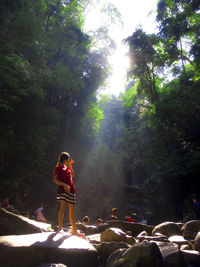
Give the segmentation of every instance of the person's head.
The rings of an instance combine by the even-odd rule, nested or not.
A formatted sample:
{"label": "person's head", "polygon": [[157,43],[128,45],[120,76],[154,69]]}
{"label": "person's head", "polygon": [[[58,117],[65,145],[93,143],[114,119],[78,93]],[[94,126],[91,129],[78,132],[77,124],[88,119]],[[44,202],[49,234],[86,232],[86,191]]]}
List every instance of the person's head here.
{"label": "person's head", "polygon": [[96,224],[98,225],[103,223],[103,220],[100,218],[98,218],[95,223]]}
{"label": "person's head", "polygon": [[66,152],[61,152],[59,156],[59,162],[60,164],[64,164],[68,163],[68,162],[70,159],[70,155]]}
{"label": "person's head", "polygon": [[86,225],[89,223],[89,217],[88,216],[84,216],[82,219],[82,223]]}
{"label": "person's head", "polygon": [[112,214],[115,216],[117,216],[118,212],[117,208],[112,208]]}
{"label": "person's head", "polygon": [[131,216],[132,219],[137,219],[137,214],[136,213],[132,213]]}
{"label": "person's head", "polygon": [[191,197],[193,201],[194,202],[195,202],[199,199],[197,194],[195,193],[193,193]]}
{"label": "person's head", "polygon": [[103,223],[103,220],[100,218],[98,218],[95,222],[96,225],[99,225]]}

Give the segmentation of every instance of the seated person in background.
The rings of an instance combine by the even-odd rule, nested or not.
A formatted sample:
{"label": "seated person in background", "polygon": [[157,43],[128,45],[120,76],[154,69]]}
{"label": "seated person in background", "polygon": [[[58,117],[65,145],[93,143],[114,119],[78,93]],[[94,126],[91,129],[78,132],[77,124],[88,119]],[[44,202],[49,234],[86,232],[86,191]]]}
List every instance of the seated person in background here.
{"label": "seated person in background", "polygon": [[3,208],[9,208],[9,198],[7,197],[1,202],[0,206]]}
{"label": "seated person in background", "polygon": [[112,216],[110,217],[115,216],[116,218],[117,220],[118,213],[118,209],[116,208],[112,208]]}
{"label": "seated person in background", "polygon": [[99,218],[95,221],[95,225],[99,225],[103,223],[103,220],[100,218]]}
{"label": "seated person in background", "polygon": [[43,204],[41,204],[39,208],[35,211],[36,217],[36,221],[40,222],[44,222],[45,224],[46,220],[43,213]]}
{"label": "seated person in background", "polygon": [[126,218],[125,218],[127,222],[137,222],[137,214],[136,213],[132,213],[131,216],[126,216]]}
{"label": "seated person in background", "polygon": [[117,220],[117,217],[113,215],[111,215],[111,220]]}
{"label": "seated person in background", "polygon": [[82,224],[87,225],[89,224],[89,217],[88,216],[84,216],[82,219]]}

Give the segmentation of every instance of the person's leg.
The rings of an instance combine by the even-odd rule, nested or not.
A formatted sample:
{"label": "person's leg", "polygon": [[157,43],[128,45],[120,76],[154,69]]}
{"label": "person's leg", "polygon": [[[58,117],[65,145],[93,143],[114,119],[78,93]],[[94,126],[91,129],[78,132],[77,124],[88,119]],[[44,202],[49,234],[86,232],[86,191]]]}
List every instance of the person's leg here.
{"label": "person's leg", "polygon": [[68,203],[69,213],[69,220],[71,224],[72,228],[72,234],[74,234],[78,235],[78,234],[75,222],[75,205],[73,204]]}
{"label": "person's leg", "polygon": [[62,229],[63,223],[64,213],[66,205],[66,202],[64,200],[60,200],[60,206],[58,214],[58,228],[57,232],[58,232]]}

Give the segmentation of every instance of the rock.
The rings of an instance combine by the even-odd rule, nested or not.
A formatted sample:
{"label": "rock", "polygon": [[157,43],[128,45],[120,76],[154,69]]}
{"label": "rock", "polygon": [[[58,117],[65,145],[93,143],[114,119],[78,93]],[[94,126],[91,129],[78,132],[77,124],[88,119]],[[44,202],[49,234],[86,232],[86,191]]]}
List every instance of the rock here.
{"label": "rock", "polygon": [[104,231],[110,227],[109,223],[103,223],[97,226],[98,233],[100,233]]}
{"label": "rock", "polygon": [[171,242],[176,244],[180,247],[182,245],[186,245],[188,242],[183,236],[179,235],[175,235],[168,238],[170,239],[167,239]]}
{"label": "rock", "polygon": [[71,267],[87,267],[89,266],[94,267],[98,267],[98,257],[96,249],[85,239],[75,236],[68,234],[44,233],[38,234],[8,236],[4,236],[0,237],[0,260],[1,266],[11,267],[15,266],[26,267],[34,267],[41,264],[46,263],[61,263]]}
{"label": "rock", "polygon": [[46,223],[38,222],[29,219],[23,216],[15,214],[2,208],[0,208],[0,236],[6,235],[21,234],[41,233],[43,231],[48,231],[51,227],[51,225]]}
{"label": "rock", "polygon": [[147,232],[145,231],[142,232],[135,238],[141,242],[144,240],[151,241],[166,241],[167,243],[168,239],[166,236],[159,233],[155,233],[155,236],[148,236]]}
{"label": "rock", "polygon": [[137,235],[137,238],[140,237],[148,236],[148,233],[145,231],[143,231]]}
{"label": "rock", "polygon": [[160,224],[156,226],[155,226],[152,232],[152,236],[153,235],[156,233],[160,233],[167,236],[168,237],[172,236],[173,235],[181,235],[181,231],[179,227],[176,223],[172,222],[165,222]]}
{"label": "rock", "polygon": [[159,235],[161,236],[137,236],[137,238],[135,238],[141,242],[144,240],[149,241],[159,241],[168,242],[168,238],[164,235]]}
{"label": "rock", "polygon": [[136,243],[136,239],[134,237],[127,235],[126,234],[125,242],[129,244],[130,245],[134,245]]}
{"label": "rock", "polygon": [[149,267],[162,267],[162,256],[158,247],[155,243],[143,242],[134,245],[124,251],[117,250],[108,257],[106,267],[121,267],[125,266],[136,267],[140,266]]}
{"label": "rock", "polygon": [[194,249],[200,252],[200,233],[199,231],[194,240]]}
{"label": "rock", "polygon": [[100,234],[96,234],[92,235],[88,235],[87,238],[88,239],[90,243],[95,244],[100,244],[101,243],[100,240]]}
{"label": "rock", "polygon": [[121,229],[115,228],[110,228],[108,229],[107,229],[103,232],[100,234],[100,238],[101,242],[108,242],[112,241],[119,242],[125,242],[131,245],[135,244],[136,240],[131,236],[126,235]]}
{"label": "rock", "polygon": [[189,266],[199,267],[200,265],[200,252],[199,252],[195,250],[182,250],[182,253],[186,263],[188,263],[188,267]]}
{"label": "rock", "polygon": [[191,245],[189,244],[185,245],[181,245],[180,248],[181,252],[183,250],[193,250],[193,247],[189,246]]}
{"label": "rock", "polygon": [[[137,235],[143,231],[145,231],[149,234],[147,235],[151,235],[152,231],[154,227],[149,225],[137,223],[127,222],[119,220],[115,220],[113,221],[107,221],[104,227],[104,230],[108,228],[112,228],[112,227],[121,229],[122,231],[127,232],[125,231],[130,231],[132,232],[132,236],[136,237]],[[99,230],[101,229],[103,228],[99,228]]]}
{"label": "rock", "polygon": [[[122,267],[124,263],[124,259],[122,257],[123,254],[126,250],[126,248],[120,248],[122,249],[118,249],[111,254],[107,259],[106,263],[106,267],[120,267],[120,266]],[[131,267],[134,267],[132,264]],[[126,266],[128,266],[127,264]]]}
{"label": "rock", "polygon": [[180,250],[179,249],[178,245],[173,243],[167,242],[156,242],[159,248],[162,255],[163,261],[163,267],[186,267],[186,262],[185,264],[184,258]]}
{"label": "rock", "polygon": [[131,236],[132,236],[132,232],[130,231],[126,231],[125,234]]}
{"label": "rock", "polygon": [[98,231],[97,226],[91,225],[84,225],[81,223],[77,224],[76,225],[77,229],[82,231],[85,235],[93,235],[98,233]]}
{"label": "rock", "polygon": [[66,265],[58,263],[59,264],[51,263],[44,263],[40,265],[35,266],[38,267],[68,267]]}
{"label": "rock", "polygon": [[193,221],[189,221],[182,226],[181,230],[184,238],[189,239],[194,239],[199,231],[200,231],[200,220],[191,220]]}
{"label": "rock", "polygon": [[184,224],[185,223],[179,222],[177,223],[175,223],[179,226],[180,230]]}
{"label": "rock", "polygon": [[99,256],[101,261],[104,262],[107,260],[108,256],[118,249],[123,248],[128,248],[130,247],[127,243],[123,242],[115,242],[111,241],[113,242],[103,242],[98,246],[97,251],[97,252]]}
{"label": "rock", "polygon": [[103,232],[100,234],[100,238],[101,242],[108,242],[112,241],[119,242],[124,242],[126,238],[126,234],[121,230],[117,228],[111,228],[107,229]]}

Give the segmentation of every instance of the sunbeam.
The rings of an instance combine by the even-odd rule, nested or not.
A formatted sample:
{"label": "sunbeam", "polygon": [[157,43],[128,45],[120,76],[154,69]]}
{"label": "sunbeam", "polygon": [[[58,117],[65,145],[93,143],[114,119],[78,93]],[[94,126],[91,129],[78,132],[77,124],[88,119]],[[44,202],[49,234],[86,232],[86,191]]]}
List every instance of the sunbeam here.
{"label": "sunbeam", "polygon": [[[116,51],[110,56],[109,61],[112,67],[112,75],[108,78],[106,86],[103,88],[101,88],[101,92],[117,96],[124,91],[126,83],[126,77],[127,69],[129,65],[129,61],[127,57],[128,48],[123,44],[123,39],[127,38],[135,30],[137,26],[141,25],[145,31],[150,32],[156,31],[155,20],[155,13],[157,1],[155,0],[151,0],[147,1],[143,0],[139,1],[126,0],[122,1],[116,1],[112,0],[109,2],[116,6],[119,11],[121,15],[121,19],[123,23],[123,27],[115,26],[111,27],[109,31],[109,35],[116,43]],[[102,5],[106,3],[104,0],[101,0],[96,7],[90,8],[87,12],[85,24],[85,28],[87,31],[94,30],[102,26],[101,18],[102,14],[100,11]]]}

